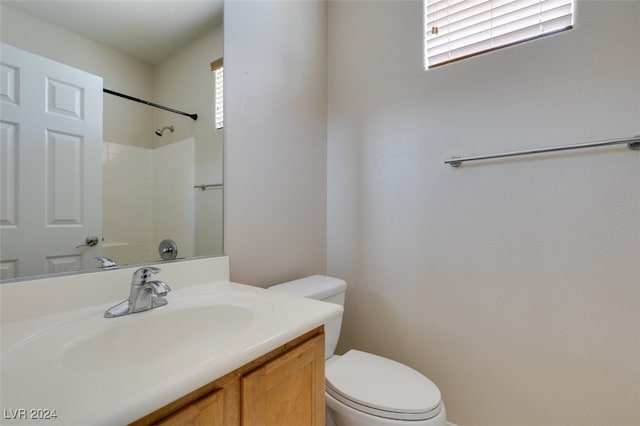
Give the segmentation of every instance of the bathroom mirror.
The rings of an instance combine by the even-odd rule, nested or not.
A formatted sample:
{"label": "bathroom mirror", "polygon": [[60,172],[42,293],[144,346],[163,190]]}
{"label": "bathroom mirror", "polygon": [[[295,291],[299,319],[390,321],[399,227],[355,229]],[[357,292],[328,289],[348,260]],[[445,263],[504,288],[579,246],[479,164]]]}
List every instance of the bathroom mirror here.
{"label": "bathroom mirror", "polygon": [[[222,57],[223,38],[223,0],[142,0],[128,1],[74,0],[70,1],[2,0],[0,4],[0,42],[52,61],[101,77],[103,88],[190,114],[198,114],[196,119],[108,93],[102,93],[102,135],[100,182],[94,191],[101,192],[99,212],[88,216],[102,216],[99,231],[88,233],[72,243],[58,244],[59,250],[39,262],[38,268],[27,268],[13,255],[7,256],[6,231],[18,227],[4,217],[0,217],[0,236],[3,240],[0,283],[28,277],[100,269],[100,264],[96,257],[110,257],[120,266],[161,261],[161,241],[172,240],[177,248],[177,259],[223,254],[222,227],[223,129],[216,125],[216,76],[211,64]],[[11,166],[6,148],[11,142],[3,130],[3,158],[0,162],[4,184],[2,203],[6,205],[8,179],[4,178]],[[19,240],[14,246],[27,253],[41,246],[44,235]],[[84,180],[79,186],[90,184]]]}

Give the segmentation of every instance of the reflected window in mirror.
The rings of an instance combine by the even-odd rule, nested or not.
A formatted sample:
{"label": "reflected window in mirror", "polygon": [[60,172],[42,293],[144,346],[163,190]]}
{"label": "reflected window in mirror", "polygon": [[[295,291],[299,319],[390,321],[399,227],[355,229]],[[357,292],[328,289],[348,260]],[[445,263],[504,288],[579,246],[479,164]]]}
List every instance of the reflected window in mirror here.
{"label": "reflected window in mirror", "polygon": [[211,69],[215,76],[215,118],[216,130],[219,130],[223,128],[223,99],[224,95],[223,90],[223,57],[211,62]]}

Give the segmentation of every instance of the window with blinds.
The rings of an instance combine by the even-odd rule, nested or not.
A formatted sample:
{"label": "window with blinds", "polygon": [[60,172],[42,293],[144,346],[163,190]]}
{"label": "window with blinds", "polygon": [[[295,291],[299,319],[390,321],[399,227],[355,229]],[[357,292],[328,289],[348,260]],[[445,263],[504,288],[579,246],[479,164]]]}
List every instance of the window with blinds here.
{"label": "window with blinds", "polygon": [[223,95],[224,97],[223,88],[223,58],[219,58],[211,63],[211,70],[214,74],[215,78],[215,125],[218,130],[223,128]]}
{"label": "window with blinds", "polygon": [[572,28],[573,24],[573,0],[425,0],[425,67],[430,68],[533,39]]}

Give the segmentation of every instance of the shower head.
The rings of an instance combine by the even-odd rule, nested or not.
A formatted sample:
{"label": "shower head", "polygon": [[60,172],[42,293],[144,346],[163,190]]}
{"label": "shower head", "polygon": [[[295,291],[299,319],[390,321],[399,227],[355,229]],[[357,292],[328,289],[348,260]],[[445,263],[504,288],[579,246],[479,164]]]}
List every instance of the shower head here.
{"label": "shower head", "polygon": [[170,126],[163,127],[155,130],[155,134],[159,136],[163,136],[164,131],[168,129],[172,134],[174,131],[174,126],[172,125]]}

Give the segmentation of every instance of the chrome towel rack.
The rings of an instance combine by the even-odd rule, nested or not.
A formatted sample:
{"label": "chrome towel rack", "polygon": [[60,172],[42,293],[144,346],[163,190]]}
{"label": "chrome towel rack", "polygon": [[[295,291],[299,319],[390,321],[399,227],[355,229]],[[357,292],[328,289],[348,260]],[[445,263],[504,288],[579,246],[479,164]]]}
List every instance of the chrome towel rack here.
{"label": "chrome towel rack", "polygon": [[628,148],[634,150],[640,150],[640,135],[637,136],[587,143],[560,146],[544,148],[516,151],[478,156],[462,157],[453,157],[450,159],[444,161],[445,164],[449,164],[453,167],[459,167],[463,162],[519,156],[552,152],[605,146],[621,144],[627,144]]}
{"label": "chrome towel rack", "polygon": [[199,185],[194,185],[193,188],[195,189],[199,189],[204,191],[208,188],[222,188],[223,186],[223,184],[203,184]]}

